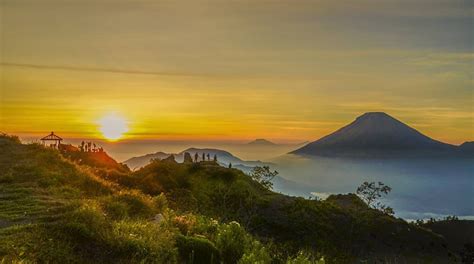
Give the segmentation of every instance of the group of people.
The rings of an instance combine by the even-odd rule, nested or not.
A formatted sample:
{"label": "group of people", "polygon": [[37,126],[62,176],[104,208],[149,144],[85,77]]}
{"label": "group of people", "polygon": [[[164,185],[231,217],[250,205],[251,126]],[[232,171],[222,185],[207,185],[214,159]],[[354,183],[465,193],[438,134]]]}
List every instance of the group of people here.
{"label": "group of people", "polygon": [[[206,161],[206,157],[207,157],[207,161],[211,161],[210,155],[209,153],[205,154],[207,153],[202,153],[202,156],[201,161]],[[199,153],[196,152],[194,156],[194,162],[198,162],[199,160]],[[214,153],[213,160],[215,162],[217,162],[217,157]]]}
{"label": "group of people", "polygon": [[82,141],[80,145],[77,147],[79,148],[81,152],[104,152],[104,149],[101,147],[97,147],[97,145],[95,143],[91,142],[86,142]]}

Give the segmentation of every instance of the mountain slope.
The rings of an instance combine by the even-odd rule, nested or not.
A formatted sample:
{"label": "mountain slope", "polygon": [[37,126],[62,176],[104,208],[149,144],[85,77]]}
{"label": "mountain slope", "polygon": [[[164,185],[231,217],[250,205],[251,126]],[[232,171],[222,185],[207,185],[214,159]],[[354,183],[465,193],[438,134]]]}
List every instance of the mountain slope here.
{"label": "mountain slope", "polygon": [[469,141],[471,142],[465,142],[459,146],[460,151],[467,154],[474,154],[474,141]]}
{"label": "mountain slope", "polygon": [[437,154],[435,155],[452,153],[457,151],[457,147],[452,145],[440,142],[426,136],[405,124],[383,112],[370,112],[364,114],[348,125],[340,129],[335,132],[292,152],[293,154],[308,155],[335,156],[354,156],[358,157],[371,156],[412,155],[426,154],[429,155]]}

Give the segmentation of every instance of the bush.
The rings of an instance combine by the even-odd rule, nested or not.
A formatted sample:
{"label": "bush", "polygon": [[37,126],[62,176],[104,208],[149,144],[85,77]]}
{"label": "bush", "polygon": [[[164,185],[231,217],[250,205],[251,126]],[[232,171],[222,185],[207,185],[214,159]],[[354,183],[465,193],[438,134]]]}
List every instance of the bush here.
{"label": "bush", "polygon": [[306,252],[300,250],[294,258],[288,258],[288,261],[287,259],[286,264],[324,264],[326,263],[324,259],[325,258],[320,258],[314,257],[310,254]]}
{"label": "bush", "polygon": [[246,246],[249,242],[249,237],[245,230],[241,227],[239,223],[235,222],[230,222],[229,224],[225,224],[220,227],[218,235],[216,240],[216,244],[219,250],[221,258],[223,259],[224,263],[237,263],[241,259],[245,252]]}
{"label": "bush", "polygon": [[197,263],[195,264],[204,263],[220,263],[219,252],[213,243],[207,239],[203,237],[196,237],[179,235],[176,240],[179,253],[181,260],[186,263]]}
{"label": "bush", "polygon": [[119,220],[124,219],[129,217],[129,205],[126,203],[122,201],[118,201],[116,197],[110,197],[104,200],[104,210],[106,211],[107,215],[111,217],[112,219]]}
{"label": "bush", "polygon": [[253,240],[247,248],[246,251],[238,263],[241,264],[262,264],[271,263],[272,259],[269,253],[265,247],[259,242],[255,240]]}
{"label": "bush", "polygon": [[181,233],[181,234],[186,235],[190,234],[194,228],[196,223],[196,218],[193,214],[189,214],[185,215],[175,216],[172,221],[173,221],[173,225],[178,228]]}
{"label": "bush", "polygon": [[96,203],[84,203],[81,207],[66,217],[65,222],[61,227],[64,234],[73,242],[79,244],[83,243],[88,244],[95,241],[99,243],[107,237],[107,233],[110,228],[110,225],[106,219],[104,214]]}
{"label": "bush", "polygon": [[156,207],[155,200],[147,196],[135,191],[125,191],[115,195],[109,196],[103,199],[103,206],[107,214],[111,216],[113,219],[138,218],[150,218],[159,212],[160,212]]}
{"label": "bush", "polygon": [[175,189],[173,190],[167,194],[167,197],[170,203],[170,205],[173,209],[178,210],[181,212],[192,212],[197,210],[198,206],[198,202],[192,192],[186,189]]}
{"label": "bush", "polygon": [[113,231],[110,239],[114,246],[112,255],[122,260],[128,259],[133,263],[177,263],[178,252],[175,246],[175,235],[173,231],[164,227],[151,222],[138,221],[134,220],[127,220],[118,222],[113,225]]}
{"label": "bush", "polygon": [[168,201],[166,197],[162,192],[161,194],[154,197],[152,201],[155,207],[159,212],[163,212],[168,209]]}

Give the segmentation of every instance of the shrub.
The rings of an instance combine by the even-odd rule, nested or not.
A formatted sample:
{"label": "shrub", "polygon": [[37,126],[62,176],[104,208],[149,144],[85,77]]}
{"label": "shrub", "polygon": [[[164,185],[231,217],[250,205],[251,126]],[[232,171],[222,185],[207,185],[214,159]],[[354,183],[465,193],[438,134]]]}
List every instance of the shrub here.
{"label": "shrub", "polygon": [[154,200],[147,196],[135,191],[125,191],[115,195],[109,196],[103,200],[103,205],[106,212],[109,215],[114,219],[135,218],[149,218],[158,212],[155,205]]}
{"label": "shrub", "polygon": [[127,220],[125,221],[121,221],[114,224],[111,239],[114,246],[113,251],[113,255],[120,259],[130,259],[130,262],[137,263],[177,263],[178,252],[175,246],[175,235],[173,231],[164,227],[151,222],[138,221],[134,220]]}
{"label": "shrub", "polygon": [[168,210],[168,201],[166,197],[162,192],[161,194],[154,197],[152,201],[155,207],[159,212],[164,212],[167,208]]}
{"label": "shrub", "polygon": [[288,258],[286,262],[286,264],[324,264],[326,263],[323,257],[319,258],[315,257],[308,253],[300,250],[294,258]]}
{"label": "shrub", "polygon": [[129,205],[122,201],[118,201],[115,197],[111,197],[107,199],[105,199],[104,206],[104,210],[106,211],[107,215],[114,219],[118,220],[127,218],[129,215]]}
{"label": "shrub", "polygon": [[173,219],[173,225],[178,228],[182,235],[187,235],[193,230],[196,223],[196,218],[195,216],[191,214],[189,214],[185,215],[175,216]]}
{"label": "shrub", "polygon": [[198,206],[198,202],[192,192],[186,189],[175,189],[173,190],[167,194],[167,197],[170,203],[170,205],[173,209],[178,210],[182,212],[192,212],[197,210]]}
{"label": "shrub", "polygon": [[201,215],[196,215],[195,218],[195,222],[192,229],[190,231],[191,234],[198,234],[203,235],[210,239],[214,241],[217,236],[219,226],[219,222],[218,221],[211,218],[204,217]]}
{"label": "shrub", "polygon": [[259,241],[253,240],[249,245],[246,250],[246,251],[238,263],[241,264],[262,264],[271,263],[272,259],[268,251],[267,250]]}
{"label": "shrub", "polygon": [[156,211],[150,199],[148,199],[142,195],[138,193],[131,192],[133,193],[122,193],[116,198],[120,201],[125,203],[128,207],[128,212],[129,216],[134,217],[149,217],[153,216]]}
{"label": "shrub", "polygon": [[81,207],[74,211],[66,217],[65,222],[61,227],[63,231],[71,241],[73,241],[78,244],[83,243],[87,244],[93,241],[99,242],[105,239],[107,235],[107,232],[110,226],[106,220],[105,215],[97,204],[92,202],[84,203]]}
{"label": "shrub", "polygon": [[186,263],[193,263],[197,264],[202,263],[219,263],[219,252],[213,243],[207,239],[203,237],[196,237],[179,235],[176,240],[179,253],[181,260]]}
{"label": "shrub", "polygon": [[241,258],[245,252],[245,248],[249,241],[249,237],[245,230],[241,227],[239,223],[235,222],[230,222],[229,224],[225,224],[220,226],[218,234],[216,241],[216,244],[219,250],[221,258],[223,259],[224,263],[237,263]]}

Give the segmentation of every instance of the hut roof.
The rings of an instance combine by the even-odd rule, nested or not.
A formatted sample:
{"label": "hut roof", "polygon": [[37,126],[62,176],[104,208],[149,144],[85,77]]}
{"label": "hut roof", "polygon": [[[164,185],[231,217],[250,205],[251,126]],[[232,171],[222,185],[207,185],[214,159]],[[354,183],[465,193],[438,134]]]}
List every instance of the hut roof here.
{"label": "hut roof", "polygon": [[42,138],[40,139],[43,140],[63,140],[62,138],[54,134],[54,132],[51,132],[49,135]]}

